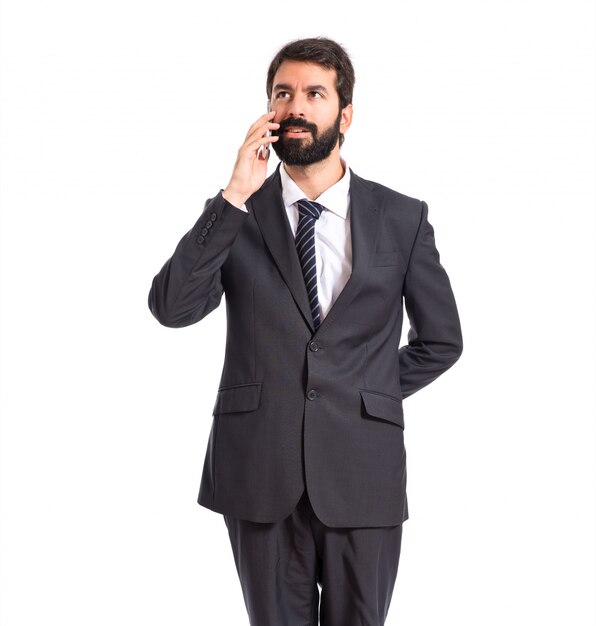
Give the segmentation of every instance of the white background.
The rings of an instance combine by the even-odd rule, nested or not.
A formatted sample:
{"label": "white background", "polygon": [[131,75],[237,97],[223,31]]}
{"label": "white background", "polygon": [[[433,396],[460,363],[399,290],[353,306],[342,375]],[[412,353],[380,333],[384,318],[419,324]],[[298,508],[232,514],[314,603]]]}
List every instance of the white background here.
{"label": "white background", "polygon": [[405,524],[400,566],[387,626],[594,625],[594,136],[594,8],[592,2],[422,0],[350,5],[346,2],[250,3],[130,0],[70,1],[11,0],[2,2],[0,31],[1,371],[0,623],[4,626],[56,624],[63,626],[249,624],[223,518],[196,503],[225,341],[225,305],[194,326],[175,330],[161,327],[146,308],[151,280],[202,211],[204,200],[225,185],[247,127],[266,109],[265,76],[270,58],[290,38],[327,35],[346,45],[356,68],[355,114],[342,154],[356,173],[428,202],[442,262],[449,273],[461,315],[465,347],[461,360],[439,380],[405,402],[410,518]]}

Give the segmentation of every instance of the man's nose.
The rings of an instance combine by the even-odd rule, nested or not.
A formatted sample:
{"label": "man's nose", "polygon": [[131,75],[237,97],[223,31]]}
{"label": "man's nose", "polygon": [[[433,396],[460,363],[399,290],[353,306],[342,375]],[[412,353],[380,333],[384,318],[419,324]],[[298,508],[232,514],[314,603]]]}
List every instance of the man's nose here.
{"label": "man's nose", "polygon": [[287,113],[287,117],[293,117],[297,118],[300,117],[305,117],[306,103],[306,99],[299,95],[295,95],[289,105]]}
{"label": "man's nose", "polygon": [[295,107],[290,107],[286,115],[286,118],[304,118],[305,114],[299,109]]}

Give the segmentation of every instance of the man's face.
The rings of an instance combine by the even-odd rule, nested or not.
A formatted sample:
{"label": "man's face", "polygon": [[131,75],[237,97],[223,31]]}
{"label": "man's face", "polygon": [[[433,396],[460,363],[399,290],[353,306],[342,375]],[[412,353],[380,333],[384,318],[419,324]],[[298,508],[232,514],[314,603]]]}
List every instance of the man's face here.
{"label": "man's face", "polygon": [[351,124],[352,106],[348,105],[341,111],[339,107],[339,97],[335,88],[336,74],[335,69],[328,69],[316,64],[298,61],[284,61],[274,76],[272,89],[271,108],[276,114],[273,121],[280,123],[280,128],[272,133],[281,138],[271,145],[281,161],[289,165],[303,166],[318,162],[328,157],[338,144],[340,133],[345,133]]}

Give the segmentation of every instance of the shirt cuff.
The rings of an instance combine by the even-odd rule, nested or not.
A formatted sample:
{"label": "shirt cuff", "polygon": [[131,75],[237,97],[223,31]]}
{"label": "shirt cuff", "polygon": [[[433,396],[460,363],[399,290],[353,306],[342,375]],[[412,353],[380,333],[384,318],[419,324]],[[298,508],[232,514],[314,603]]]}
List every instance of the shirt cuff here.
{"label": "shirt cuff", "polygon": [[[224,196],[224,200],[229,204],[235,208],[239,210],[241,210],[247,213],[249,213],[248,209],[247,209],[245,204],[244,203],[241,207],[237,207],[228,201],[228,199],[227,201]],[[221,188],[220,193],[222,193],[222,198],[223,196],[223,188],[222,190]]]}

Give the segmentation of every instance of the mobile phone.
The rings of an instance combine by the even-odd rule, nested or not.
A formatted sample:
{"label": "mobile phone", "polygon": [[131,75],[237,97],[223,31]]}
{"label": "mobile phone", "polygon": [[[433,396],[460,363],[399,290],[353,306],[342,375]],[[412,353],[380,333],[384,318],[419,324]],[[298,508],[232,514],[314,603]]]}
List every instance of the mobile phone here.
{"label": "mobile phone", "polygon": [[[267,145],[261,146],[259,149],[258,158],[263,159],[267,159],[269,155],[269,144]],[[271,108],[271,100],[267,100],[267,112],[270,113],[272,109]],[[271,136],[271,131],[267,131],[266,136]]]}

